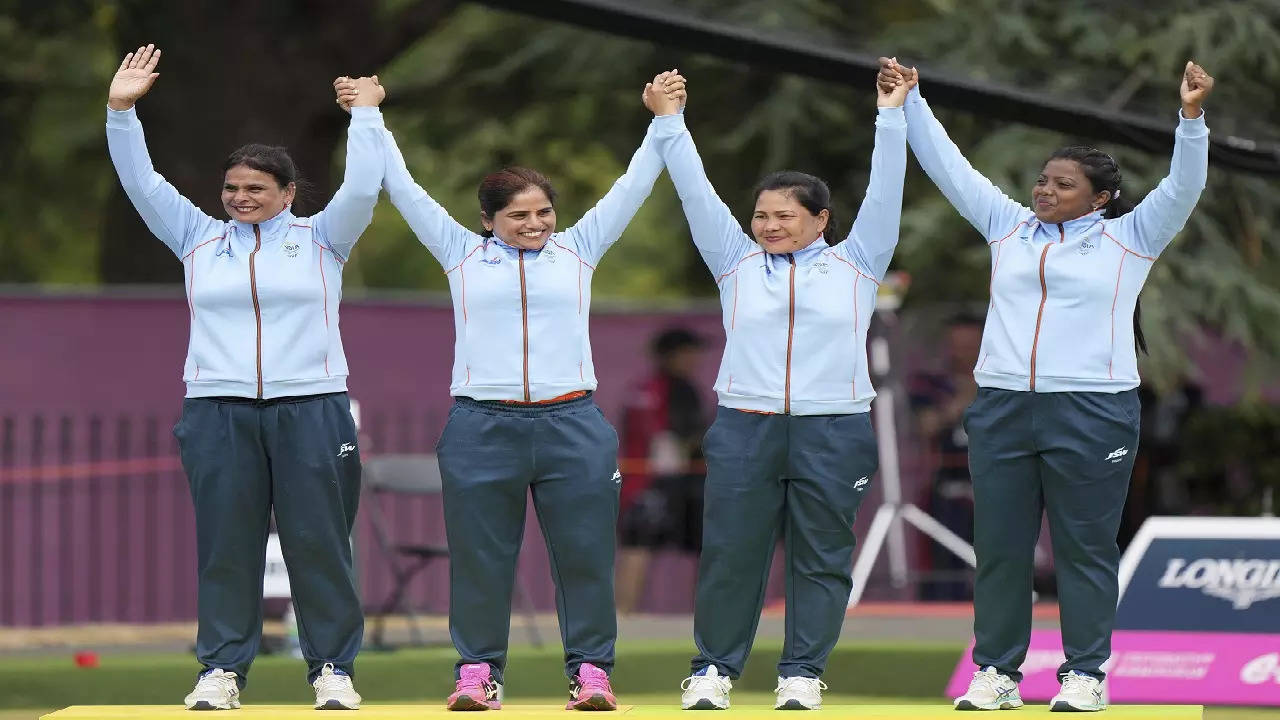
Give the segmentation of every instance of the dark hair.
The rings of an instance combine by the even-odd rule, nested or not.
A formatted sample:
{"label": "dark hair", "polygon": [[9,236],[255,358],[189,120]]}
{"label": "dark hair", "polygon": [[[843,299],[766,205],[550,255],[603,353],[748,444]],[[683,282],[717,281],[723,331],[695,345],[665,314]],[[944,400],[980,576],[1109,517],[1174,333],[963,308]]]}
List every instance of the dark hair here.
{"label": "dark hair", "polygon": [[815,216],[823,210],[828,210],[828,220],[823,236],[829,246],[834,246],[844,239],[840,232],[831,207],[829,186],[818,177],[797,171],[778,171],[768,175],[759,181],[753,192],[753,199],[758,200],[761,193],[768,190],[782,190]]}
{"label": "dark hair", "polygon": [[967,310],[963,310],[950,316],[947,321],[947,327],[975,327],[981,330],[985,325],[985,318]]}
{"label": "dark hair", "polygon": [[695,348],[703,346],[702,338],[686,328],[675,327],[664,330],[651,339],[650,350],[653,355],[660,358],[684,348]]}
{"label": "dark hair", "polygon": [[310,199],[312,185],[299,176],[297,168],[286,147],[252,143],[238,148],[229,155],[223,165],[223,175],[232,168],[241,165],[272,175],[282,190],[292,183],[295,187],[294,206],[297,207],[302,201]]}
{"label": "dark hair", "polygon": [[285,147],[260,144],[247,144],[232,152],[225,161],[223,167],[223,174],[236,166],[241,165],[272,175],[282,189],[291,183],[295,183],[299,180],[296,166]]}
{"label": "dark hair", "polygon": [[[1086,146],[1068,146],[1060,149],[1052,154],[1046,161],[1057,159],[1075,160],[1090,183],[1092,189],[1095,193],[1106,191],[1110,193],[1108,201],[1103,207],[1103,219],[1115,219],[1131,211],[1135,205],[1126,197],[1118,197],[1122,176],[1117,162],[1108,154],[1098,149]],[[1148,351],[1147,344],[1140,324],[1140,298],[1136,302],[1133,321],[1136,347],[1145,355]]]}
{"label": "dark hair", "polygon": [[[483,177],[478,189],[478,197],[481,211],[484,217],[492,221],[496,214],[508,205],[514,196],[530,187],[537,187],[545,193],[554,207],[556,193],[548,179],[538,171],[523,167],[511,166]],[[485,237],[493,237],[492,231],[481,228],[481,235]]]}

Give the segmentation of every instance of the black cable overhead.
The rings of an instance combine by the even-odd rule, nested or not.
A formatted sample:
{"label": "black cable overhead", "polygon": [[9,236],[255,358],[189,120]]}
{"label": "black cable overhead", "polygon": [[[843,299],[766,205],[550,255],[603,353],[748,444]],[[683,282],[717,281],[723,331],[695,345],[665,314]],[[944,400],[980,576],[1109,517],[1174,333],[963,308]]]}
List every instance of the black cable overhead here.
{"label": "black cable overhead", "polygon": [[[670,7],[660,8],[632,0],[477,0],[484,5],[705,54],[750,65],[846,85],[868,85],[879,68],[876,57],[827,45],[816,45],[725,23],[690,16]],[[931,105],[958,109],[988,117],[1126,145],[1153,152],[1169,152],[1173,146],[1174,121],[1086,106],[1007,86],[979,83],[921,65]],[[1210,157],[1216,169],[1274,177],[1280,176],[1280,143],[1260,141],[1216,132],[1211,135]]]}

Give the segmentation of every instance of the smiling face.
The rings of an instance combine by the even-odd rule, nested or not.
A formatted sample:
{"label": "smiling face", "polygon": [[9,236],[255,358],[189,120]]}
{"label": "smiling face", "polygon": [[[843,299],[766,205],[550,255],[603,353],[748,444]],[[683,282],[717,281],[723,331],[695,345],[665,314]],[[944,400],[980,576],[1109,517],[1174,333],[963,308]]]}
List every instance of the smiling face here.
{"label": "smiling face", "polygon": [[1032,208],[1037,218],[1044,223],[1062,223],[1085,215],[1107,204],[1110,192],[1094,192],[1092,184],[1077,161],[1064,158],[1053,158],[1046,163],[1035,183],[1032,194]]}
{"label": "smiling face", "polygon": [[752,232],[756,240],[765,251],[772,254],[792,253],[811,245],[826,229],[830,211],[824,209],[815,215],[797,201],[793,193],[781,188],[780,190],[762,190],[757,197],[751,223]]}
{"label": "smiling face", "polygon": [[507,205],[490,217],[481,212],[483,226],[508,245],[526,250],[541,250],[555,229],[557,215],[550,199],[542,189],[534,185],[530,185],[513,196]]}
{"label": "smiling face", "polygon": [[226,171],[221,196],[224,209],[232,219],[253,224],[261,223],[276,216],[293,202],[297,186],[291,182],[283,188],[272,174],[243,165],[235,165]]}

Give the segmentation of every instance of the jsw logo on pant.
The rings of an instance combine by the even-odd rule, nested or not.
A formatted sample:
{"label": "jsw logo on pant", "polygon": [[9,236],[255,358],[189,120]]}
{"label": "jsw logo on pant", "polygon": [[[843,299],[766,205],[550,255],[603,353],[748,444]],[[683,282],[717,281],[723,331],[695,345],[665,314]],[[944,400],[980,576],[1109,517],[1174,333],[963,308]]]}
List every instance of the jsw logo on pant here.
{"label": "jsw logo on pant", "polygon": [[1204,594],[1230,601],[1236,610],[1247,610],[1253,603],[1280,597],[1280,559],[1227,559],[1199,558],[1189,562],[1183,558],[1170,558],[1162,577],[1158,581],[1158,587],[1168,589],[1184,588],[1201,590]]}

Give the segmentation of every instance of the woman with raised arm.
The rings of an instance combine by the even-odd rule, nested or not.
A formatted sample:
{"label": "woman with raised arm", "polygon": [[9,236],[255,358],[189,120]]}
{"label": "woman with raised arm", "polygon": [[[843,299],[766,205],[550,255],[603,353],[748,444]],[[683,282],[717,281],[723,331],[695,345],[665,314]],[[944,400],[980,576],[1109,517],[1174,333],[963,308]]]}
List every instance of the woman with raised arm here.
{"label": "woman with raised arm", "polygon": [[967,692],[954,700],[957,710],[1007,709],[1023,705],[1017,688],[1029,643],[1034,549],[1043,511],[1047,512],[1054,551],[1065,661],[1059,669],[1061,691],[1050,703],[1054,711],[1095,711],[1105,709],[1102,664],[1108,659],[1117,601],[1118,531],[1139,436],[1136,300],[1154,260],[1184,226],[1206,183],[1209,142],[1201,105],[1215,83],[1197,64],[1187,62],[1181,81],[1181,109],[1169,175],[1135,207],[1121,198],[1121,171],[1112,157],[1092,147],[1067,147],[1050,154],[1031,189],[1030,209],[1005,195],[967,162],[930,110],[917,86],[917,72],[882,57],[878,81],[885,87],[911,87],[906,106],[909,144],[924,170],[963,217],[983,235],[991,250],[990,304],[975,374],[979,390],[965,417],[975,498],[975,549],[977,556],[973,660],[978,669]]}
{"label": "woman with raised arm", "polygon": [[[440,262],[448,277],[455,314],[454,363],[450,393],[456,399],[437,447],[450,555],[450,631],[460,657],[455,669],[456,690],[445,702],[450,710],[481,710],[501,708],[514,579],[530,491],[548,549],[570,687],[567,709],[614,710],[617,702],[610,685],[617,631],[613,584],[616,522],[621,478],[617,464],[618,436],[591,398],[596,385],[588,328],[592,278],[597,264],[648,196],[662,168],[650,131],[611,190],[575,224],[557,233],[554,189],[541,172],[513,166],[485,176],[478,189],[481,232],[472,231],[456,221],[412,179],[390,133],[384,133],[388,160],[385,188],[418,238]],[[660,74],[646,89],[645,102],[656,113],[677,113],[683,84],[674,72]],[[349,82],[338,81],[339,103],[359,97]]]}
{"label": "woman with raised arm", "polygon": [[799,172],[773,172],[758,183],[749,236],[712,188],[681,114],[655,120],[658,146],[682,202],[696,247],[719,285],[726,344],[715,388],[719,401],[716,417],[703,442],[708,471],[705,483],[703,540],[696,597],[694,635],[699,652],[683,685],[683,709],[727,709],[731,684],[743,671],[761,613],[770,562],[779,536],[785,537],[787,565],[786,637],[778,668],[777,709],[820,709],[823,673],[840,631],[851,589],[854,519],[879,463],[869,413],[873,391],[867,368],[866,335],[877,293],[897,243],[906,157],[903,87],[880,92],[870,184],[850,234],[842,240],[833,221],[828,186],[819,178]]}
{"label": "woman with raised arm", "polygon": [[319,709],[357,709],[361,699],[352,686],[353,663],[362,641],[363,615],[352,572],[349,538],[359,498],[360,460],[346,390],[347,369],[338,324],[341,272],[352,247],[370,222],[384,172],[380,86],[365,80],[351,118],[344,181],[324,211],[301,218],[291,212],[297,188],[297,171],[285,148],[246,144],[224,162],[221,199],[230,221],[207,216],[153,169],[134,104],[155,84],[161,51],[150,44],[126,55],[110,85],[106,125],[109,151],[124,190],[148,227],[182,262],[190,315],[190,339],[184,370],[187,391],[180,420],[175,429],[195,508],[198,563],[198,633],[195,653],[204,670],[184,703],[190,709],[234,709],[260,642],[262,585],[269,520],[273,513],[288,569],[302,648]]}

